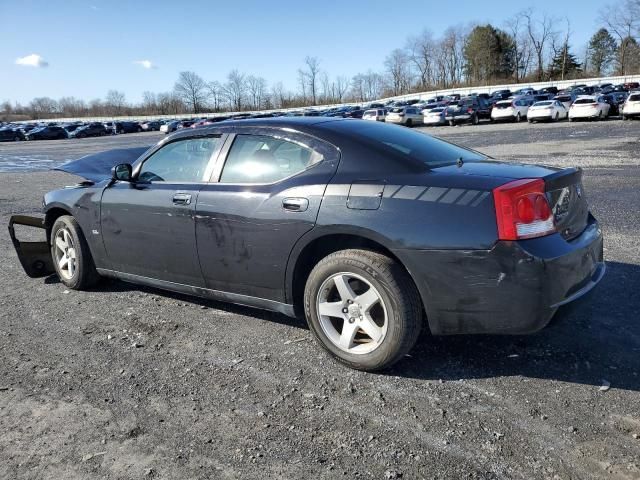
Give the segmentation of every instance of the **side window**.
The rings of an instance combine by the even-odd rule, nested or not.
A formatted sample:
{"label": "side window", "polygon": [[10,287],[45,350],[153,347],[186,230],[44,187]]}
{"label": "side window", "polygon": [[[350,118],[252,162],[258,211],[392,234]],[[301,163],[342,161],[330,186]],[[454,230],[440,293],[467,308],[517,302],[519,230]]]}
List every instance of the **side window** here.
{"label": "side window", "polygon": [[251,135],[237,135],[227,157],[220,179],[220,183],[273,183],[296,174],[317,163],[323,159],[321,154],[303,145],[291,141],[269,136]]}
{"label": "side window", "polygon": [[166,145],[156,152],[143,163],[139,174],[139,178],[146,181],[185,182],[202,182],[208,180],[205,175],[210,158],[219,146],[220,140],[219,136],[202,138],[180,140]]}

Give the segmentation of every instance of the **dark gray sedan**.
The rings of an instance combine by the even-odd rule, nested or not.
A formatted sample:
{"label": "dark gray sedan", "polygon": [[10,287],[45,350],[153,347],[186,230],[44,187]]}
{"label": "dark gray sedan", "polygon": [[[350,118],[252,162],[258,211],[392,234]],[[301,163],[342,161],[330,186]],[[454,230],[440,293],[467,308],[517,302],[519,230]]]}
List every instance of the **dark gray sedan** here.
{"label": "dark gray sedan", "polygon": [[[519,334],[533,332],[545,326],[559,307],[587,293],[604,275],[602,232],[587,206],[579,168],[561,169],[498,162],[481,154],[403,127],[356,120],[306,117],[225,122],[197,129],[186,129],[167,137],[146,151],[122,150],[84,158],[60,168],[88,179],[77,186],[48,193],[44,199],[45,218],[12,217],[9,230],[26,273],[35,278],[55,272],[69,289],[89,289],[103,276],[154,287],[306,317],[309,327],[325,350],[353,368],[372,370],[389,366],[409,352],[424,327],[434,334],[489,333]],[[16,240],[13,224],[25,224],[46,229],[48,242],[30,243]]]}

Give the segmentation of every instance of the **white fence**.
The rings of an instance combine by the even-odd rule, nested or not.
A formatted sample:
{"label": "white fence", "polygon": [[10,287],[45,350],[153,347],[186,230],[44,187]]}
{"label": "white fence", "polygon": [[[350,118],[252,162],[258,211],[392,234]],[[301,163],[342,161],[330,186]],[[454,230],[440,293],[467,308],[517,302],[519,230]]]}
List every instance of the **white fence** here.
{"label": "white fence", "polygon": [[[629,75],[625,76],[605,77],[596,78],[556,81],[510,84],[443,89],[384,98],[374,101],[377,102],[386,102],[391,100],[426,99],[439,95],[445,95],[453,93],[464,95],[471,93],[490,93],[496,90],[506,89],[514,91],[523,88],[531,87],[537,90],[543,88],[553,86],[562,89],[580,84],[593,85],[608,83],[617,84],[631,82],[640,82],[640,75]],[[128,121],[163,120],[225,116],[239,114],[248,114],[276,112],[301,111],[304,108],[291,108],[281,109],[256,111],[186,114],[170,115],[90,117],[41,119],[37,122],[73,122],[80,121],[85,122]],[[323,109],[333,107],[356,105],[374,102],[370,101],[305,107],[304,109]]]}

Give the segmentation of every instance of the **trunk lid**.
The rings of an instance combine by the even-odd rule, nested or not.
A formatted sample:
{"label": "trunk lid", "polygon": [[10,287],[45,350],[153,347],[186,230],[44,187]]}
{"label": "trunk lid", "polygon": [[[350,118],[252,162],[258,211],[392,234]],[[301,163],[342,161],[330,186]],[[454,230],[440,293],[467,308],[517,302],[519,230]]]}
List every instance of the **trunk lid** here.
{"label": "trunk lid", "polygon": [[432,171],[443,174],[451,174],[481,176],[504,179],[504,184],[512,180],[530,178],[540,178],[544,180],[547,199],[554,215],[554,221],[557,230],[565,240],[570,240],[580,235],[587,226],[589,213],[582,183],[582,169],[578,168],[561,169],[554,167],[522,164],[506,163],[490,161],[465,161],[462,166],[450,165],[433,168]]}

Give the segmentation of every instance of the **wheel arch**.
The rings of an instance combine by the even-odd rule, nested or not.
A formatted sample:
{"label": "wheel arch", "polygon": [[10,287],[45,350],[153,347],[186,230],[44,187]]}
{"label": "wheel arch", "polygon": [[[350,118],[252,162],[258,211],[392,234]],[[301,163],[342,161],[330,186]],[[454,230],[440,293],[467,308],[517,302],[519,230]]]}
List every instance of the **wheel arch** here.
{"label": "wheel arch", "polygon": [[285,283],[285,293],[286,301],[294,306],[294,310],[297,316],[303,316],[303,298],[306,281],[314,266],[323,258],[336,251],[354,248],[374,251],[385,255],[396,261],[409,275],[417,290],[417,284],[411,273],[400,259],[394,254],[389,246],[390,242],[382,236],[366,229],[355,229],[350,226],[314,229],[296,243],[288,262]]}
{"label": "wheel arch", "polygon": [[47,209],[45,213],[45,224],[46,230],[47,242],[50,242],[50,237],[52,228],[56,220],[60,217],[66,215],[73,216],[70,209],[63,205],[55,204]]}

